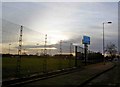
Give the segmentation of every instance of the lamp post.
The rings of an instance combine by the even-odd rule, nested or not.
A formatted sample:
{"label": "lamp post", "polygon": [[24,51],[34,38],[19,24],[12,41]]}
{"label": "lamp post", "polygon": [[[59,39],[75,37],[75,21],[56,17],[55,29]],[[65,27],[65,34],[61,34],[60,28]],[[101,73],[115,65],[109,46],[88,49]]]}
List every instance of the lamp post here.
{"label": "lamp post", "polygon": [[[105,50],[104,41],[104,25],[107,24],[111,24],[113,22],[103,22],[103,57],[105,54],[104,48]],[[105,58],[103,58],[104,63],[105,65]]]}

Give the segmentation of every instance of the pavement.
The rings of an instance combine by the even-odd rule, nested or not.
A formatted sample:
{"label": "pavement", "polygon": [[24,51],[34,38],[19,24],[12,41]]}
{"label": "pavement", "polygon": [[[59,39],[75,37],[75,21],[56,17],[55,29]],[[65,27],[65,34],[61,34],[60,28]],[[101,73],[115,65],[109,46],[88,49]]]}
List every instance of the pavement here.
{"label": "pavement", "polygon": [[37,81],[36,82],[32,82],[21,86],[24,87],[34,87],[39,86],[37,87],[42,87],[49,86],[47,87],[51,86],[53,87],[54,85],[55,87],[58,86],[62,87],[66,86],[64,87],[69,86],[74,86],[74,87],[78,86],[82,87],[83,86],[90,80],[101,74],[106,71],[114,67],[114,63],[110,62],[107,62],[105,65],[102,63],[93,64],[85,66],[84,65],[84,69],[80,70],[79,70],[76,72],[71,73],[63,75],[61,75],[59,76],[46,79]]}
{"label": "pavement", "polygon": [[102,86],[100,87],[120,87],[120,61],[119,61],[115,63],[116,65],[116,67],[112,69],[107,72],[102,74],[96,78],[92,80],[88,83],[87,82],[86,86],[83,87],[89,87],[87,86],[91,87],[95,86],[94,87]]}

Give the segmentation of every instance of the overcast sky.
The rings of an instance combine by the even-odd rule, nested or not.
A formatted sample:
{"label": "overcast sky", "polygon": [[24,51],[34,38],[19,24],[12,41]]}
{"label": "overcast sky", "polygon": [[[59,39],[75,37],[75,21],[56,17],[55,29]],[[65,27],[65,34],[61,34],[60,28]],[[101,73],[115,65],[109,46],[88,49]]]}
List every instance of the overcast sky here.
{"label": "overcast sky", "polygon": [[88,0],[90,1],[86,0],[0,0],[3,2],[119,2],[119,0]]}
{"label": "overcast sky", "polygon": [[85,35],[90,36],[91,40],[91,45],[90,43],[89,49],[93,51],[98,51],[102,52],[102,37],[103,27],[102,22],[112,21],[112,24],[105,24],[105,44],[107,44],[111,42],[116,44],[117,47],[118,43],[118,3],[116,2],[4,2],[3,4],[2,2],[2,6],[3,32],[3,46],[7,49],[9,43],[14,44],[11,49],[17,46],[18,45],[19,31],[20,25],[21,25],[25,26],[23,32],[24,30],[24,35],[23,39],[24,43],[23,42],[24,46],[31,48],[29,47],[35,48],[32,46],[38,43],[43,46],[45,36],[43,35],[47,34],[48,36],[48,44],[54,44],[54,46],[58,49],[59,49],[59,45],[58,44],[60,40],[66,41],[68,43],[63,43],[64,48],[68,48],[70,42],[71,43],[76,43],[81,45],[82,47],[82,41],[83,35]]}

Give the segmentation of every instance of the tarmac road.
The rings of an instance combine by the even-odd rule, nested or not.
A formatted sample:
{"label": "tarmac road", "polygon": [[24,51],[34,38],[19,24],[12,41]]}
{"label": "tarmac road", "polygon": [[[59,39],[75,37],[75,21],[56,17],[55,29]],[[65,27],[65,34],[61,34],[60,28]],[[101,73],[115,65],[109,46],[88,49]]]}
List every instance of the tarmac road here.
{"label": "tarmac road", "polygon": [[105,73],[94,79],[87,84],[85,84],[87,85],[83,87],[120,87],[120,61],[114,61],[114,62],[116,65],[116,67],[109,71]]}

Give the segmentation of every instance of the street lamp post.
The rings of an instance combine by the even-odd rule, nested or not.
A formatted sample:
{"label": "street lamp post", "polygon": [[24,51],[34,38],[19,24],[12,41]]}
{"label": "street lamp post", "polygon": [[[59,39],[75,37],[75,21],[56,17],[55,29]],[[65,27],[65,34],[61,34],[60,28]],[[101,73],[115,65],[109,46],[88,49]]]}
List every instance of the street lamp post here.
{"label": "street lamp post", "polygon": [[[104,25],[107,24],[111,24],[113,22],[103,22],[103,56],[105,55],[105,51],[104,48],[105,50],[104,41]],[[105,65],[105,58],[103,58],[104,63]]]}

